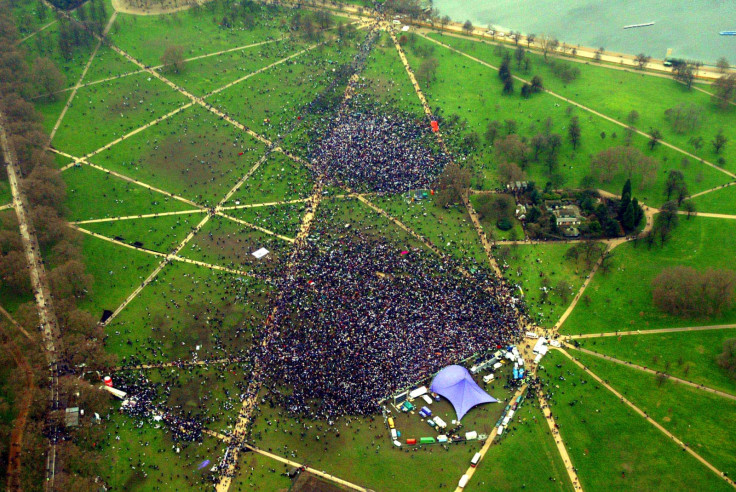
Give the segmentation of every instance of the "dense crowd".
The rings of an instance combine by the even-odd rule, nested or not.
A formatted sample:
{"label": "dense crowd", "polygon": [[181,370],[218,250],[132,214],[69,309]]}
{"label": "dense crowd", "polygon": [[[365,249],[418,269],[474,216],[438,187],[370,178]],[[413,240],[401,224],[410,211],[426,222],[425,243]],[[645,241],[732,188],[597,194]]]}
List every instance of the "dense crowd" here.
{"label": "dense crowd", "polygon": [[372,105],[363,103],[360,96],[356,96],[349,109],[338,115],[328,129],[311,157],[317,171],[332,181],[357,190],[377,192],[404,192],[412,189],[427,188],[443,170],[447,162],[447,157],[440,153],[433,152],[429,140],[430,135],[427,123],[399,113],[375,110]]}
{"label": "dense crowd", "polygon": [[491,277],[479,272],[472,278],[462,277],[449,259],[441,260],[417,250],[403,251],[394,244],[364,237],[357,231],[341,239],[303,249],[297,257],[298,273],[285,280],[284,293],[275,323],[279,333],[261,357],[276,387],[286,387],[283,397],[286,408],[292,412],[327,419],[346,414],[370,414],[378,411],[378,402],[395,391],[425,378],[444,366],[486,350],[510,343],[517,334],[515,300],[505,288]]}

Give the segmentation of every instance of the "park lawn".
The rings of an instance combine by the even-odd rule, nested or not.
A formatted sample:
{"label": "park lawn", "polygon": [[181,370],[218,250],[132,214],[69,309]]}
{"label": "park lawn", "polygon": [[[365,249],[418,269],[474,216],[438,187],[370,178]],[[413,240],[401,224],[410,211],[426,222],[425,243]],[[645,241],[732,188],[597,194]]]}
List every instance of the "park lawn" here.
{"label": "park lawn", "polygon": [[584,490],[692,490],[693,483],[703,490],[726,490],[730,488],[724,481],[702,465],[606,389],[597,384],[590,376],[557,351],[551,351],[544,359],[546,373],[540,373],[542,378],[548,381],[551,394],[547,395],[561,435]]}
{"label": "park lawn", "polygon": [[608,337],[578,340],[581,346],[587,349],[633,363],[683,379],[702,384],[709,387],[736,394],[736,382],[717,364],[716,359],[723,351],[723,341],[736,337],[736,329],[719,329],[706,331],[665,333],[636,336]]}
{"label": "park lawn", "polygon": [[[512,60],[512,72],[528,80],[537,74],[542,77],[546,88],[628,125],[627,117],[633,109],[641,115],[633,125],[646,133],[653,127],[662,131],[664,140],[713,163],[719,158],[711,144],[712,137],[722,128],[730,143],[736,141],[736,112],[731,108],[723,110],[713,103],[710,95],[696,90],[689,90],[683,85],[671,79],[648,75],[634,70],[620,70],[580,63],[556,60],[557,62],[569,64],[580,69],[579,79],[567,84],[553,75],[549,64],[545,63],[541,55],[527,53],[533,62],[529,74],[516,69],[516,62]],[[694,104],[701,108],[701,123],[699,128],[686,134],[679,134],[674,131],[665,114],[666,110],[679,104]],[[502,56],[496,55],[493,45],[430,33],[431,37],[496,66],[500,65]],[[727,144],[722,152],[727,164],[726,168],[732,170],[736,167],[736,146]],[[689,143],[690,138],[698,136],[703,138],[703,148],[698,150]]]}
{"label": "park lawn", "polygon": [[[278,275],[292,249],[292,243],[283,240],[252,228],[219,216],[213,216],[191,240],[179,254],[186,258],[260,275],[274,276]],[[255,258],[252,253],[261,248],[265,248],[270,251],[268,255],[260,259]]]}
{"label": "park lawn", "polygon": [[[83,80],[85,84],[123,75],[133,72],[140,71],[139,67],[108,46],[103,44],[100,47]],[[67,86],[73,86],[76,81],[73,82]]]}
{"label": "park lawn", "polygon": [[519,490],[529,487],[536,491],[570,491],[572,487],[563,463],[542,413],[535,401],[531,400],[524,403],[515,414],[513,422],[505,432],[501,441],[491,446],[476,470],[465,491],[488,491],[490,486],[495,490]]}
{"label": "park lawn", "polygon": [[396,194],[370,198],[376,205],[398,219],[421,236],[425,237],[437,247],[446,254],[451,255],[462,262],[488,268],[488,258],[475,228],[465,208],[461,203],[445,208],[437,206],[431,198],[422,201],[408,202],[404,194]]}
{"label": "park lawn", "polygon": [[72,162],[72,160],[67,157],[55,153],[51,153],[52,158],[53,156],[54,162],[54,167],[61,169]]}
{"label": "park lawn", "polygon": [[14,2],[10,5],[12,17],[22,38],[33,33],[42,27],[54,21],[53,10],[41,1],[36,1]]}
{"label": "park lawn", "polygon": [[[583,283],[590,270],[582,260],[568,259],[564,256],[573,245],[554,242],[539,244],[519,244],[498,246],[494,247],[494,255],[502,268],[505,278],[522,289],[528,313],[541,327],[553,327]],[[550,292],[547,301],[542,303],[542,288],[547,281],[550,290],[564,282],[570,287],[567,296],[562,297],[555,292]]]}
{"label": "park lawn", "polygon": [[153,217],[147,218],[84,224],[80,226],[85,229],[123,242],[132,245],[136,244],[141,248],[162,253],[170,253],[186,236],[192,230],[204,219],[204,212],[199,213]]}
{"label": "park lawn", "polygon": [[670,240],[662,247],[658,243],[650,249],[641,240],[626,243],[614,249],[610,271],[604,274],[599,271],[594,277],[577,305],[561,329],[565,334],[593,333],[631,330],[733,323],[736,319],[736,307],[726,311],[721,315],[709,318],[682,318],[668,315],[654,307],[652,301],[652,280],[665,268],[676,266],[687,266],[702,270],[708,268],[724,268],[723,258],[732,258],[736,253],[736,245],[730,240],[733,234],[733,225],[731,220],[697,217],[689,219],[682,217],[673,232]]}
{"label": "park lawn", "polygon": [[[492,216],[481,216],[479,212],[479,219],[483,227],[486,234],[491,238],[498,240],[523,240],[525,237],[525,232],[520,221],[513,216],[507,218],[512,222],[512,228],[506,231],[504,231],[497,227],[497,222],[503,217],[494,215]],[[477,213],[478,208],[477,204],[481,195],[477,194],[470,194],[469,199]]]}
{"label": "park lawn", "polygon": [[304,203],[289,204],[229,210],[225,212],[228,215],[237,218],[287,237],[295,238],[299,231],[303,214],[306,207]]}
{"label": "park lawn", "polygon": [[6,170],[2,169],[0,172],[0,204],[4,205],[12,203],[12,192],[9,184]]}
{"label": "park lawn", "polygon": [[259,160],[266,150],[265,145],[200,106],[196,105],[154,125],[94,157],[94,162],[104,167],[207,206],[215,206]]}
{"label": "park lawn", "polygon": [[150,274],[161,259],[152,255],[116,245],[98,238],[80,234],[82,242],[82,252],[87,273],[91,274],[94,278],[90,294],[79,302],[79,307],[88,311],[96,318],[101,318],[104,310],[114,311],[135,288]]}
{"label": "park lawn", "polygon": [[247,179],[225,204],[227,206],[236,206],[248,204],[271,203],[307,198],[311,195],[313,187],[311,173],[301,164],[294,161],[280,152],[272,152],[253,174]]}
{"label": "park lawn", "polygon": [[158,69],[164,76],[173,82],[196,95],[203,96],[215,90],[244,77],[277,61],[292,55],[304,49],[306,45],[294,42],[287,38],[287,39],[249,48],[195,60],[187,61],[182,71],[177,73],[170,69],[164,68]]}
{"label": "park lawn", "polygon": [[106,350],[119,356],[122,363],[143,362],[165,362],[177,360],[190,360],[195,356],[200,359],[215,359],[238,355],[251,348],[253,332],[261,327],[264,319],[270,287],[256,280],[209,269],[204,267],[174,261],[163,269],[159,274],[106,328]]}
{"label": "park lawn", "polygon": [[[355,43],[331,41],[267,71],[263,72],[212,96],[207,98],[209,102],[252,130],[273,140],[289,133],[294,126],[299,123],[298,117],[307,114],[307,105],[326,89],[334,79],[338,67],[349,62],[356,50]],[[333,89],[341,94],[344,89],[344,85]]]}
{"label": "park lawn", "polygon": [[[99,84],[80,88],[64,118],[53,141],[54,147],[80,157],[89,153],[141,126],[160,117],[181,106],[187,101],[183,96],[148,74],[142,73]],[[84,138],[80,138],[80,129],[84,129]]]}
{"label": "park lawn", "polygon": [[200,422],[209,430],[220,432],[226,432],[233,427],[237,421],[242,402],[240,395],[247,385],[253,368],[249,361],[238,363],[217,363],[181,368],[171,367],[152,369],[146,372],[147,379],[154,384],[166,384],[173,381],[168,393],[159,389],[157,402],[173,414],[195,419]]}
{"label": "park lawn", "polygon": [[124,180],[89,166],[81,165],[72,167],[65,171],[62,176],[66,185],[66,198],[67,218],[72,221],[160,213],[193,209],[193,206],[170,197]]}
{"label": "park lawn", "polygon": [[[176,46],[183,48],[184,58],[189,58],[251,44],[278,37],[285,33],[291,13],[290,9],[284,9],[256,4],[251,4],[254,10],[255,20],[254,28],[246,29],[240,19],[232,18],[233,28],[220,27],[219,22],[227,13],[223,2],[211,2],[216,12],[210,12],[209,8],[191,9],[169,14],[142,16],[119,13],[110,35],[112,42],[145,64],[151,66],[158,66],[167,47]],[[285,26],[281,25],[281,21],[286,21]]]}
{"label": "park lawn", "polygon": [[390,36],[386,33],[382,32],[368,58],[360,82],[365,87],[358,87],[357,94],[364,94],[379,104],[388,106],[390,110],[399,110],[420,118],[425,118],[424,110],[422,106]]}
{"label": "park lawn", "polygon": [[610,384],[662,426],[687,444],[692,449],[717,468],[731,476],[736,472],[736,429],[725,422],[733,422],[736,417],[736,401],[670,381],[659,384],[656,376],[582,353],[571,351],[588,368]]}
{"label": "park lawn", "polygon": [[[440,445],[426,445],[410,449],[406,445],[397,450],[391,442],[390,436],[380,415],[336,419],[335,426],[330,429],[325,422],[291,417],[279,406],[260,405],[258,414],[253,422],[251,433],[252,439],[256,446],[316,469],[368,488],[387,492],[413,490],[438,490],[441,483],[443,487],[454,487],[467,468],[474,453],[478,451],[480,443],[455,444],[444,448]],[[435,435],[434,431],[427,425],[427,435]]]}
{"label": "park lawn", "polygon": [[249,490],[261,490],[275,492],[288,492],[292,485],[292,480],[285,475],[292,467],[273,459],[256,453],[248,452],[240,453],[239,460],[240,468],[233,479],[231,485],[232,490],[236,491]]}
{"label": "park lawn", "polygon": [[[431,106],[440,108],[446,117],[454,113],[468,122],[463,134],[474,132],[481,136],[481,142],[472,155],[480,162],[477,166],[488,182],[482,184],[482,189],[492,189],[506,184],[500,182],[494,166],[488,164],[490,148],[483,136],[489,123],[494,120],[501,122],[512,119],[517,121],[519,136],[530,139],[543,130],[544,122],[548,117],[553,119],[552,131],[563,137],[563,143],[559,151],[559,163],[551,174],[544,163],[530,163],[526,171],[528,179],[541,184],[551,181],[555,187],[580,187],[583,179],[591,173],[590,162],[593,156],[610,147],[624,145],[625,129],[599,117],[567,104],[548,94],[538,94],[526,100],[520,97],[517,90],[513,96],[501,95],[502,85],[496,71],[477,63],[447,49],[437,46],[422,38],[415,37],[414,44],[417,48],[408,48],[406,52],[411,66],[416,69],[421,63],[415,51],[419,47],[435,46],[435,57],[438,62],[436,80],[423,88]],[[731,181],[726,175],[708,166],[698,163],[683,165],[680,153],[660,145],[650,152],[645,136],[634,135],[633,145],[659,161],[659,166],[652,183],[644,183],[635,173],[632,179],[635,194],[640,201],[657,207],[665,201],[664,184],[669,169],[676,169],[682,172],[692,194]],[[571,117],[576,115],[580,118],[581,134],[580,144],[574,150],[567,136],[567,126]],[[621,172],[608,182],[594,182],[594,186],[618,194],[628,176]],[[464,91],[457,91],[459,73],[462,77]]]}
{"label": "park lawn", "polygon": [[[210,469],[220,461],[225,451],[225,445],[213,437],[204,434],[202,442],[174,442],[166,429],[157,428],[158,424],[151,420],[139,422],[131,417],[112,411],[102,423],[110,430],[110,436],[106,441],[97,444],[103,454],[105,466],[100,468],[100,475],[111,490],[154,490],[162,487],[168,490],[204,490],[212,485],[209,481]],[[212,462],[200,471],[197,467],[207,459]],[[179,447],[179,454],[174,450]]]}
{"label": "park lawn", "polygon": [[46,134],[50,134],[68,100],[70,93],[67,92],[54,95],[55,99],[50,100],[47,98],[37,98],[32,101],[37,112],[41,117],[41,124]]}
{"label": "park lawn", "polygon": [[729,214],[736,215],[736,187],[732,186],[720,189],[695,198],[692,200],[696,206],[697,211],[701,212],[712,213]]}

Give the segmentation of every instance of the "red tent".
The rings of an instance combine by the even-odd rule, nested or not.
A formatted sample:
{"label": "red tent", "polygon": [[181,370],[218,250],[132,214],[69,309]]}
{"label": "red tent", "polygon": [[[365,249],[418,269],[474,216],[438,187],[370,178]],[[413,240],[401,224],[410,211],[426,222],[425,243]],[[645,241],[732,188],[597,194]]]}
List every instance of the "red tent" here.
{"label": "red tent", "polygon": [[431,122],[431,127],[433,132],[438,132],[439,128],[438,122],[434,120],[432,121]]}

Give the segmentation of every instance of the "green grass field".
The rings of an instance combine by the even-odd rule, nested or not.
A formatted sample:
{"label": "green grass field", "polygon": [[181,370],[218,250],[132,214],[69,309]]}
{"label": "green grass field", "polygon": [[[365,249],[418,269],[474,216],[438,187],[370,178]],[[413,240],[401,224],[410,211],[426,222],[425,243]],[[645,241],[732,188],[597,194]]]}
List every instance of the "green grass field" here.
{"label": "green grass field", "polygon": [[561,331],[568,334],[604,332],[728,323],[736,319],[736,308],[731,309],[716,317],[700,319],[696,318],[691,319],[674,317],[657,310],[652,303],[652,280],[665,268],[677,265],[684,265],[699,269],[723,267],[722,259],[734,254],[729,238],[732,233],[731,221],[708,218],[692,218],[688,220],[682,217],[670,240],[663,247],[653,246],[650,250],[642,241],[623,244],[614,250],[612,264],[609,273],[598,272],[586,290],[584,295],[569,318],[561,327]]}
{"label": "green grass field", "polygon": [[163,253],[170,253],[204,217],[203,213],[188,214],[116,221],[87,224],[80,226],[85,229],[101,235],[116,239],[130,245],[139,245],[138,247]]}
{"label": "green grass field", "polygon": [[665,487],[669,490],[690,490],[694,482],[711,490],[726,490],[730,487],[720,478],[682,450],[668,438],[602,387],[560,353],[552,352],[543,360],[547,372],[541,376],[551,384],[551,407],[560,428],[560,434],[576,467],[583,488],[593,490],[648,490]]}

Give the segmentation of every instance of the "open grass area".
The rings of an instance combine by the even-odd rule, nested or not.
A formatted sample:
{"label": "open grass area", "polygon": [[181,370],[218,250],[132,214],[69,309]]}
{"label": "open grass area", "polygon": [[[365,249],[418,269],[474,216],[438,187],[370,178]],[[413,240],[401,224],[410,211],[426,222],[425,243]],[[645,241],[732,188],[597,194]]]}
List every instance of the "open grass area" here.
{"label": "open grass area", "polygon": [[263,321],[270,288],[255,280],[184,263],[174,262],[166,267],[146,289],[128,305],[118,318],[114,319],[106,329],[109,336],[106,344],[108,351],[118,354],[124,360],[137,360],[151,362],[173,361],[178,359],[205,358],[220,358],[238,353],[249,348],[254,330],[260,327]]}
{"label": "open grass area", "polygon": [[269,203],[307,198],[312,192],[313,185],[310,172],[301,165],[295,162],[280,152],[272,152],[253,174],[246,180],[225,205],[234,206],[250,204]]}
{"label": "open grass area", "polygon": [[[467,126],[458,127],[462,135],[474,132],[482,139],[471,155],[477,160],[476,169],[486,177],[482,188],[491,189],[506,184],[500,182],[494,165],[487,164],[493,158],[490,145],[483,138],[489,123],[495,120],[503,124],[507,120],[516,120],[518,136],[530,139],[543,131],[547,117],[552,119],[551,132],[560,134],[562,139],[557,166],[550,172],[546,164],[531,162],[526,170],[529,179],[541,184],[551,181],[558,187],[579,187],[583,179],[590,174],[590,160],[598,152],[614,146],[624,145],[625,129],[599,117],[569,105],[548,94],[537,94],[525,100],[517,92],[513,95],[502,95],[503,85],[496,71],[419,37],[415,37],[405,52],[413,68],[420,67],[423,58],[416,54],[429,50],[438,63],[435,80],[423,88],[430,104],[446,117],[454,114],[467,121]],[[659,167],[652,183],[644,183],[633,174],[634,194],[643,202],[657,206],[665,201],[664,184],[667,173],[671,168],[682,171],[691,193],[704,190],[731,181],[729,177],[710,167],[694,162],[683,166],[682,155],[661,145],[650,151],[647,146],[647,139],[635,134],[631,144],[659,161]],[[572,116],[579,116],[582,136],[575,150],[567,137],[567,127]],[[593,183],[597,187],[618,194],[627,177],[620,172],[610,181]],[[464,91],[457,91],[458,73],[462,74]]]}
{"label": "open grass area", "polygon": [[[581,286],[591,268],[583,260],[569,259],[565,256],[573,245],[551,242],[544,244],[525,244],[496,246],[493,253],[504,270],[504,276],[508,281],[518,285],[522,290],[529,314],[540,326],[553,327]],[[542,291],[547,288],[547,295]]]}
{"label": "open grass area", "polygon": [[22,37],[28,36],[49,23],[55,21],[52,11],[47,5],[40,1],[29,1],[25,2],[14,2],[11,8],[12,14],[19,31]]}
{"label": "open grass area", "polygon": [[654,489],[681,490],[690,490],[695,483],[709,490],[729,490],[728,484],[681,449],[667,437],[604,388],[596,384],[587,374],[558,352],[552,351],[543,361],[547,371],[541,375],[550,385],[550,403],[563,439],[573,462],[584,490],[650,490]]}
{"label": "open grass area", "polygon": [[264,207],[246,208],[227,211],[227,215],[243,220],[249,223],[266,229],[286,237],[295,238],[299,230],[301,224],[302,216],[305,210],[305,204],[301,203],[278,205]]}
{"label": "open grass area", "polygon": [[86,271],[95,277],[91,293],[79,303],[81,308],[88,310],[97,319],[101,318],[104,310],[114,311],[124,300],[150,273],[161,260],[157,257],[130,249],[121,247],[100,239],[83,234],[82,239],[82,252],[85,258]]}
{"label": "open grass area", "polygon": [[[632,69],[620,70],[566,61],[555,60],[555,63],[570,64],[580,69],[580,75],[575,81],[567,83],[552,74],[551,66],[538,54],[528,53],[532,63],[528,74],[519,69],[513,72],[529,81],[533,75],[541,75],[546,88],[626,124],[629,113],[633,110],[639,112],[639,118],[633,123],[636,128],[646,132],[651,128],[657,128],[662,132],[665,140],[687,151],[715,163],[719,157],[710,143],[718,130],[722,129],[732,143],[736,138],[736,112],[733,107],[721,109],[711,101],[711,96],[700,91],[690,90],[685,86],[671,79],[647,75]],[[488,43],[480,43],[451,36],[431,34],[431,37],[496,66],[501,63],[502,54],[497,54],[493,46]],[[692,131],[677,133],[664,113],[679,104],[694,105],[699,108],[700,122]],[[732,171],[736,168],[736,145],[727,145],[722,154],[726,162],[726,168]],[[692,137],[701,137],[704,144],[699,151],[689,142]]]}
{"label": "open grass area", "polygon": [[530,488],[540,491],[568,491],[572,489],[566,470],[557,450],[552,436],[536,401],[526,401],[515,414],[514,421],[501,440],[492,446],[475,472],[472,479],[465,490],[472,491],[486,491],[490,488],[501,490],[516,490]]}
{"label": "open grass area", "polygon": [[732,186],[725,188],[719,189],[712,192],[693,199],[698,211],[710,213],[731,214],[736,215],[736,187]]}
{"label": "open grass area", "polygon": [[85,224],[81,226],[85,229],[123,242],[138,247],[162,253],[170,253],[204,217],[203,213],[188,214],[136,219]]}
{"label": "open grass area", "polygon": [[292,484],[292,480],[282,474],[289,471],[289,466],[273,459],[254,453],[243,453],[240,457],[240,470],[236,477],[231,484],[231,490],[237,491],[250,490],[267,490],[275,492],[287,492],[290,488]]}
{"label": "open grass area", "polygon": [[192,206],[162,194],[128,182],[92,167],[82,165],[71,168],[64,172],[63,177],[67,187],[67,193],[66,206],[69,212],[68,216],[69,220],[84,220],[114,217],[130,216],[192,209]]}
{"label": "open grass area", "polygon": [[736,382],[716,363],[716,357],[722,353],[724,340],[736,338],[736,328],[710,331],[669,333],[634,336],[596,338],[579,340],[581,346],[587,349],[633,363],[680,378],[705,385],[709,387],[736,394]]}
{"label": "open grass area", "polygon": [[[97,52],[82,82],[85,84],[102,80],[141,70],[138,66],[128,60],[108,46],[102,44]],[[69,87],[73,87],[77,80],[72,81],[67,81]],[[68,96],[67,93],[61,97]]]}
{"label": "open grass area", "polygon": [[708,268],[724,268],[723,258],[731,258],[735,253],[733,244],[730,240],[734,226],[730,220],[707,218],[692,218],[688,220],[683,217],[672,234],[672,238],[662,247],[658,245],[648,248],[642,241],[630,242],[620,246],[614,250],[610,271],[606,273],[598,272],[586,290],[583,297],[561,329],[563,333],[575,334],[604,332],[729,323],[736,320],[736,308],[731,309],[718,316],[710,318],[684,318],[667,315],[654,307],[652,301],[652,281],[663,269],[677,265],[689,266],[700,270]]}
{"label": "open grass area", "polygon": [[[77,156],[81,156],[93,151],[139,127],[181,106],[187,102],[184,97],[161,82],[144,73],[143,73],[79,89],[52,143],[56,148]],[[79,129],[85,129],[84,138],[80,138]]]}
{"label": "open grass area", "polygon": [[656,376],[619,365],[582,353],[571,351],[583,363],[643,410],[654,420],[680,439],[717,468],[731,476],[736,472],[736,429],[723,423],[732,421],[736,416],[736,402],[693,388],[672,382],[658,383]]}
{"label": "open grass area", "polygon": [[470,217],[462,204],[458,204],[445,208],[437,206],[431,198],[419,201],[412,201],[402,194],[376,197],[375,204],[382,208],[419,234],[425,237],[446,254],[451,255],[460,261],[488,268],[488,259]]}
{"label": "open grass area", "polygon": [[[181,256],[191,259],[257,274],[268,275],[276,275],[280,272],[286,258],[291,250],[292,243],[283,240],[252,228],[221,217],[215,216],[210,219],[191,240],[181,253]],[[255,258],[252,253],[264,247],[269,251],[268,255],[260,259]]]}
{"label": "open grass area", "polygon": [[208,206],[215,206],[257,162],[265,152],[266,146],[200,106],[193,106],[108,149],[94,158],[94,163]]}

